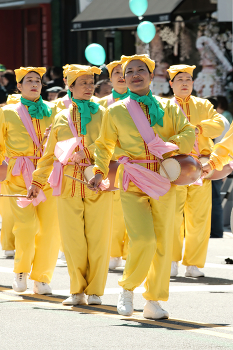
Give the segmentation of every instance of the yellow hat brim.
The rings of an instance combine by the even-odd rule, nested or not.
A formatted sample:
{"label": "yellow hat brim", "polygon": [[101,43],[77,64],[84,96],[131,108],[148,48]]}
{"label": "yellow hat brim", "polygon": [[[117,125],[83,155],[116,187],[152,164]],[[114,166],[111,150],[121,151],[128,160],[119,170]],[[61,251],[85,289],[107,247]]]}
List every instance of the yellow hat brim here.
{"label": "yellow hat brim", "polygon": [[20,67],[19,69],[15,69],[14,71],[16,76],[16,79],[17,83],[21,81],[28,73],[33,71],[39,74],[41,78],[41,80],[46,71],[46,68],[44,67]]}
{"label": "yellow hat brim", "polygon": [[144,54],[144,55],[123,56],[121,56],[122,65],[123,75],[125,75],[125,70],[127,66],[131,61],[135,60],[139,60],[145,63],[147,66],[151,74],[154,71],[155,67],[155,63],[154,61],[150,59],[148,55]]}

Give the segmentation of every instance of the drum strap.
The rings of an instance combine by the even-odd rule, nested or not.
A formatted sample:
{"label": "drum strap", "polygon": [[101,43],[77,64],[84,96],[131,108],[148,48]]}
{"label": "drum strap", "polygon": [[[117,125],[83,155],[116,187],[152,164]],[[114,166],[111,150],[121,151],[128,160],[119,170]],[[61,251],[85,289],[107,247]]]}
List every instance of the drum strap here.
{"label": "drum strap", "polygon": [[[61,193],[62,182],[64,165],[71,165],[75,164],[67,161],[76,147],[79,146],[82,151],[84,147],[81,142],[83,137],[78,137],[78,134],[72,121],[69,108],[63,111],[66,116],[68,121],[69,126],[74,137],[70,139],[58,142],[55,147],[54,153],[58,160],[54,162],[52,171],[49,177],[48,181],[53,189],[53,195],[58,197]],[[87,166],[91,165],[90,159],[87,159],[88,163],[80,163],[79,166]]]}
{"label": "drum strap", "polygon": [[[130,180],[140,189],[149,196],[155,199],[159,199],[159,197],[165,195],[169,190],[171,186],[170,181],[157,173],[150,170],[136,163],[151,162],[148,160],[131,160],[127,157],[122,157],[118,159],[119,163],[124,165],[123,182],[123,187],[124,191],[127,191]],[[163,159],[163,154],[174,150],[178,149],[178,146],[174,144],[168,142],[164,142],[159,136],[155,134],[148,121],[138,102],[134,101],[128,97],[123,101],[139,132],[142,137],[146,143],[151,154],[159,158]]]}
{"label": "drum strap", "polygon": [[153,129],[150,125],[148,120],[141,107],[139,103],[129,97],[128,97],[122,101],[125,105],[138,130],[141,136],[147,145],[150,153],[159,158],[163,160],[163,154],[166,153],[180,149],[178,147],[178,146],[170,142],[164,142],[156,133],[156,136]]}
{"label": "drum strap", "polygon": [[67,93],[62,99],[63,102],[66,108],[68,109],[72,102]]}
{"label": "drum strap", "polygon": [[[13,168],[12,172],[12,176],[18,176],[22,174],[27,190],[30,186],[32,181],[32,174],[35,169],[35,167],[31,159],[38,159],[41,157],[33,156],[22,156],[18,157],[11,157],[16,159],[16,161]],[[41,149],[41,146],[38,139],[30,116],[28,112],[26,107],[20,102],[14,106],[18,114],[28,133],[38,148]],[[44,193],[41,189],[37,198],[32,200],[29,200],[25,198],[19,198],[17,201],[18,206],[22,208],[27,207],[31,203],[36,207],[40,202],[44,202],[46,199]]]}

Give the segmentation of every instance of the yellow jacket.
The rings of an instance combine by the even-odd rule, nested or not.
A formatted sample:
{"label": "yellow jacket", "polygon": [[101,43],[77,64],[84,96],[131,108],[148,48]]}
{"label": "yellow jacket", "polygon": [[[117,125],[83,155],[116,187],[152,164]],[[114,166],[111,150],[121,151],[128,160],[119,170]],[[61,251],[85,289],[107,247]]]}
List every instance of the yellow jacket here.
{"label": "yellow jacket", "polygon": [[218,170],[222,170],[223,166],[227,164],[231,161],[233,160],[231,157],[233,157],[233,123],[232,121],[230,128],[221,141],[215,145],[211,154],[210,161],[210,165]]}
{"label": "yellow jacket", "polygon": [[[35,154],[37,147],[32,140],[20,118],[16,110],[14,105],[7,105],[0,109],[0,165],[7,156],[9,160],[6,181],[9,181],[20,187],[26,189],[22,174],[19,176],[12,176],[12,170],[17,159],[12,157],[29,156],[35,156]],[[56,107],[54,104],[44,101],[44,102],[50,106],[52,110],[52,114],[49,118],[45,116],[43,119],[38,119],[32,118],[32,122],[37,136],[40,143],[44,135],[45,129],[51,125],[56,114]],[[42,155],[40,151],[38,151],[37,156],[41,156]],[[37,160],[32,160],[36,167]]]}
{"label": "yellow jacket", "polygon": [[[214,146],[213,139],[221,135],[224,129],[224,124],[220,116],[213,107],[213,105],[206,99],[204,99],[190,95],[186,98],[184,100],[176,96],[178,102],[186,114],[191,124],[199,129],[198,142],[199,147],[199,151],[201,155],[209,155]],[[194,154],[198,154],[193,148],[192,153]]]}
{"label": "yellow jacket", "polygon": [[[36,170],[33,174],[33,182],[37,185],[41,185],[42,188],[47,182],[49,176],[53,168],[53,162],[57,159],[54,154],[54,150],[57,142],[67,140],[74,137],[70,129],[66,115],[62,110],[56,116],[52,127],[46,150],[43,156],[39,161]],[[82,143],[84,147],[84,152],[89,159],[93,160],[94,156],[95,142],[99,134],[103,116],[105,109],[100,105],[98,112],[94,114],[90,114],[92,118],[91,122],[86,125],[87,134],[83,136]],[[84,198],[93,196],[95,193],[87,188],[86,185],[81,184],[74,180],[63,176],[61,195],[62,198],[72,197],[75,196]],[[70,114],[76,128],[79,137],[81,135],[81,120],[77,105],[73,102],[70,107]],[[82,180],[84,180],[82,174],[78,172],[78,165],[65,165],[63,174],[67,174]],[[86,159],[81,162],[84,163],[88,163]],[[80,150],[78,146],[76,151]],[[81,168],[85,170],[85,167]]]}
{"label": "yellow jacket", "polygon": [[108,97],[109,95],[104,97],[100,99],[99,99],[98,103],[105,108],[108,108],[108,101],[107,103]]}
{"label": "yellow jacket", "polygon": [[[108,108],[108,99],[109,95],[108,95],[104,97],[100,99],[99,99],[98,103],[104,107],[104,108]],[[118,98],[114,99],[115,101],[116,102],[120,99]]]}
{"label": "yellow jacket", "polygon": [[[108,173],[108,164],[114,152],[117,159],[123,156],[127,156],[131,159],[144,160],[153,160],[156,158],[149,153],[148,149],[137,129],[127,109],[122,101],[118,101],[106,109],[99,137],[96,141],[95,162],[95,173],[100,172],[106,177]],[[163,128],[156,123],[153,127],[154,132],[165,141],[175,142],[179,148],[178,153],[187,154],[191,152],[195,139],[194,128],[187,120],[174,102],[167,99],[163,99],[155,96],[165,113],[163,119]],[[157,163],[143,163],[139,165],[144,166],[153,171],[158,171],[159,167]],[[120,165],[119,170],[120,184],[118,185],[122,188],[123,165]],[[140,191],[131,181],[128,188],[129,191]],[[148,109],[144,104],[140,104],[148,119]],[[171,155],[171,153],[165,155],[165,158]]]}

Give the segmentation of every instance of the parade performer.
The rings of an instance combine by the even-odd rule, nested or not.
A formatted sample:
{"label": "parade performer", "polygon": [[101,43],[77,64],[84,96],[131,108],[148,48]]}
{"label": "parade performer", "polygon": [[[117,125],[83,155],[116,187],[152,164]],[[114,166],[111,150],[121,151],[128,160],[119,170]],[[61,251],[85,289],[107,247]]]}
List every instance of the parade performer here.
{"label": "parade performer", "polygon": [[[58,111],[69,108],[69,107],[72,103],[72,93],[69,89],[68,85],[67,84],[67,75],[68,71],[72,65],[66,64],[67,65],[63,66],[63,79],[65,86],[67,89],[67,93],[64,97],[54,100],[53,103],[55,103]],[[90,100],[93,102],[94,102],[98,103],[99,99],[97,97],[93,96],[92,96]]]}
{"label": "parade performer", "polygon": [[189,153],[193,146],[195,137],[193,129],[176,105],[169,100],[151,96],[150,85],[155,64],[147,55],[135,55],[133,56],[122,56],[122,67],[127,87],[129,88],[129,97],[110,106],[105,113],[101,128],[100,137],[96,140],[95,163],[94,171],[96,175],[89,182],[95,189],[107,175],[109,162],[114,152],[120,164],[119,169],[119,179],[120,193],[126,226],[129,238],[128,253],[123,276],[119,281],[119,285],[123,287],[119,297],[117,309],[119,314],[130,316],[133,312],[133,290],[141,284],[146,278],[144,297],[147,301],[144,308],[144,317],[153,319],[168,318],[168,312],[162,309],[158,301],[167,301],[169,294],[169,283],[172,253],[173,233],[170,228],[174,226],[176,187],[167,179],[158,174],[159,166],[156,158],[162,158],[162,153],[167,158],[174,151],[181,153]]}
{"label": "parade performer", "polygon": [[[125,261],[127,256],[128,237],[124,221],[122,207],[120,197],[120,191],[118,190],[113,192],[113,226],[112,235],[111,254],[109,266],[110,269],[114,269],[118,267],[122,266],[122,257]],[[124,80],[123,73],[121,65],[122,61],[113,61],[107,65],[109,76],[113,86],[112,93],[109,95],[100,99],[99,104],[106,108],[116,101],[121,100],[129,96],[129,91]],[[113,160],[115,160],[115,156],[113,155]]]}
{"label": "parade performer", "polygon": [[[0,198],[0,214],[2,218],[1,237],[1,244],[2,248],[5,252],[5,257],[14,257],[15,253],[14,251],[15,249],[15,237],[13,233],[14,219],[13,212],[12,214],[9,198]],[[7,187],[6,183],[1,183],[0,186],[0,190],[1,194],[7,194]]]}
{"label": "parade performer", "polygon": [[[25,195],[30,185],[33,170],[35,169],[38,160],[41,156],[43,152],[43,148],[40,144],[46,129],[52,122],[53,118],[56,113],[56,109],[54,105],[43,101],[40,95],[42,86],[42,76],[46,72],[46,68],[42,67],[22,67],[15,70],[18,89],[21,91],[21,98],[18,104],[4,106],[0,111],[0,158],[1,164],[6,156],[9,160],[6,181],[8,194],[12,195],[16,194]],[[34,282],[33,292],[43,294],[51,293],[50,283],[56,263],[58,255],[60,241],[57,215],[56,202],[52,196],[52,190],[48,184],[41,192],[37,200],[29,201],[24,198],[10,198],[10,202],[12,213],[14,217],[14,224],[13,231],[15,238],[15,253],[14,268],[15,276],[13,284],[13,289],[17,292],[24,292],[27,288],[27,276],[30,272],[30,277]]]}
{"label": "parade performer", "polygon": [[[94,158],[95,141],[99,134],[102,119],[105,109],[100,105],[90,101],[94,88],[94,73],[100,74],[101,70],[96,67],[77,65],[71,65],[67,75],[67,80],[72,96],[72,104],[68,109],[60,111],[55,118],[46,149],[45,153],[39,162],[36,170],[33,175],[33,181],[28,196],[36,196],[41,188],[49,181],[57,197],[58,213],[61,237],[70,277],[70,290],[71,296],[62,303],[66,305],[86,304],[86,295],[88,295],[88,304],[101,304],[101,295],[103,295],[107,277],[110,254],[112,214],[112,192],[102,192],[94,193],[84,184],[64,176],[66,174],[83,181],[84,179],[83,171]],[[74,148],[76,152],[72,154]]]}
{"label": "parade performer", "polygon": [[120,61],[113,61],[107,65],[108,70],[109,74],[110,80],[111,81],[113,86],[111,94],[99,99],[98,103],[102,105],[102,106],[106,108],[116,101],[121,100],[129,96],[129,91],[126,85],[123,75],[122,67],[121,66],[122,62]]}
{"label": "parade performer", "polygon": [[219,171],[221,171],[224,165],[229,164],[233,159],[233,123],[232,121],[230,128],[223,138],[220,142],[215,144],[213,149],[211,153],[209,161],[203,165],[203,170],[205,174],[208,174],[211,170],[216,169]]}
{"label": "parade performer", "polygon": [[[207,179],[199,180],[199,183],[186,186],[177,186],[176,189],[177,196],[173,254],[171,272],[171,276],[176,276],[178,273],[178,263],[181,259],[182,264],[186,266],[185,277],[200,277],[205,275],[199,268],[203,268],[205,263],[211,227],[211,208],[212,204],[211,191],[211,181]],[[220,116],[213,107],[213,105],[206,99],[195,97],[191,95],[193,87],[193,71],[196,66],[180,65],[170,66],[168,70],[170,78],[170,85],[174,93],[174,100],[184,115],[190,122],[195,130],[196,137],[196,141],[193,149],[191,155],[197,158],[209,155],[214,145],[212,139],[220,135],[224,129],[224,125]],[[184,218],[185,238],[185,245],[184,256],[182,261],[182,250],[183,245],[184,231],[181,227]]]}

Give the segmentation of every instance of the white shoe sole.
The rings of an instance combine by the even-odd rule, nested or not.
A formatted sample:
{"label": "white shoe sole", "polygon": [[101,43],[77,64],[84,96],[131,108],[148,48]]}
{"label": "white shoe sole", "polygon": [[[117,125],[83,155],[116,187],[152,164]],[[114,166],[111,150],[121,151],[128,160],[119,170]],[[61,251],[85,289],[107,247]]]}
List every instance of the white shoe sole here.
{"label": "white shoe sole", "polygon": [[186,272],[185,275],[185,277],[190,277],[194,278],[205,277],[205,275],[202,275],[194,276],[191,274]]}
{"label": "white shoe sole", "polygon": [[132,316],[134,311],[135,310],[133,310],[129,312],[121,310],[120,311],[117,307],[118,314],[119,314],[123,316]]}
{"label": "white shoe sole", "polygon": [[62,303],[63,305],[68,306],[83,305],[87,305],[87,302],[86,301],[82,301],[75,303],[70,302],[66,302],[66,301],[65,299]]}
{"label": "white shoe sole", "polygon": [[147,315],[143,313],[143,317],[147,319],[152,319],[156,320],[161,319],[168,319],[169,318],[169,314],[168,316],[166,315],[160,317],[156,317],[153,315]]}

